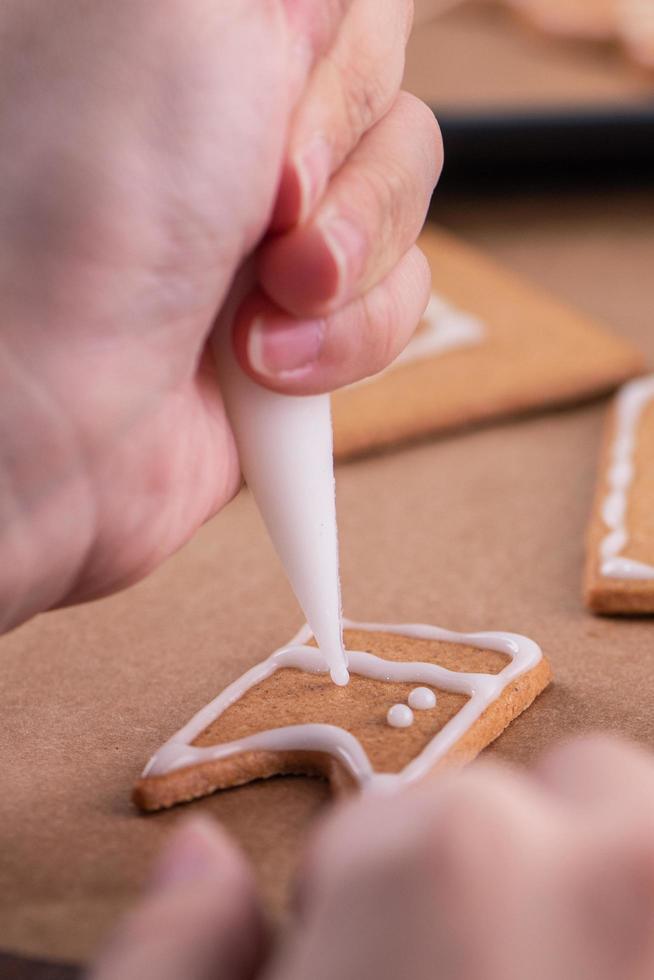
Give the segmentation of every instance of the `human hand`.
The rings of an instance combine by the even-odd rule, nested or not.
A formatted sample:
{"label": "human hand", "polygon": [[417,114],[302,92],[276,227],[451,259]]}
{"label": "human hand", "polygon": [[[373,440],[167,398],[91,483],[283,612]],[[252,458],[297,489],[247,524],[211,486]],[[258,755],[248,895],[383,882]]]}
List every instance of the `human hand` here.
{"label": "human hand", "polygon": [[316,836],[302,886],[299,925],[265,980],[322,980],[359,978],[433,980],[646,980],[654,975],[654,758],[633,746],[609,739],[585,739],[555,749],[528,774],[481,761],[459,773],[442,774],[405,794],[382,799],[370,796],[341,809]]}
{"label": "human hand", "polygon": [[268,962],[255,969],[263,951],[260,915],[247,870],[216,829],[206,825],[183,828],[158,877],[159,887],[126,922],[92,974],[93,980],[125,980],[154,975],[160,980],[192,980],[216,976],[229,980],[334,980],[397,980],[527,980],[649,980],[654,974],[654,759],[638,748],[613,740],[586,738],[554,750],[529,774],[481,762],[459,773],[441,775],[402,794],[385,797],[371,794],[335,810],[315,836],[300,882],[296,922]]}
{"label": "human hand", "polygon": [[[385,366],[406,342],[426,303],[430,277],[423,258],[413,247],[440,164],[440,144],[431,114],[413,98],[398,95],[411,4],[409,0],[379,5],[376,0],[260,0],[62,1],[7,0],[0,14],[0,137],[7,148],[0,161],[0,285],[3,301],[0,340],[0,443],[0,632],[45,608],[104,595],[142,577],[189,538],[195,529],[229,500],[239,485],[239,464],[206,344],[236,271],[271,225],[286,233],[266,240],[260,252],[261,292],[247,301],[238,319],[237,347],[243,366],[264,383],[295,394],[333,388]],[[301,290],[293,282],[293,269],[305,280]],[[299,366],[313,352],[316,363]]]}
{"label": "human hand", "polygon": [[216,824],[205,819],[191,818],[176,832],[154,870],[141,903],[120,925],[91,971],[91,980],[231,980],[253,980],[266,952],[266,934],[251,872],[244,858]]}

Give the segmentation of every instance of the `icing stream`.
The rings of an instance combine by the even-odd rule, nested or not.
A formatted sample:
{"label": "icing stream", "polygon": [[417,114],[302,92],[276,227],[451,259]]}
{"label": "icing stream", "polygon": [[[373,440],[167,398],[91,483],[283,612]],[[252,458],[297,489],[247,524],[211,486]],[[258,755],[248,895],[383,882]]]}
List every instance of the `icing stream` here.
{"label": "icing stream", "polygon": [[[160,775],[203,762],[222,759],[239,753],[258,750],[273,751],[311,750],[330,754],[340,761],[354,779],[363,787],[381,784],[406,784],[421,778],[450,750],[514,679],[532,669],[543,657],[538,645],[526,637],[504,632],[457,633],[431,626],[412,624],[403,625],[363,624],[345,621],[346,628],[447,642],[500,652],[510,657],[509,663],[497,674],[456,672],[433,663],[389,661],[364,651],[348,651],[348,667],[353,673],[377,680],[413,683],[467,695],[468,700],[456,715],[441,728],[422,751],[399,774],[376,773],[361,743],[349,732],[339,727],[325,724],[307,724],[287,726],[261,732],[227,743],[208,746],[195,746],[191,744],[205,729],[248,691],[280,669],[293,668],[312,673],[327,673],[327,667],[317,648],[306,646],[312,635],[308,627],[304,626],[289,645],[278,650],[230,685],[208,705],[202,709],[152,757],[144,771],[143,776]],[[403,705],[395,705],[411,713],[411,709]]]}
{"label": "icing stream", "polygon": [[654,375],[628,383],[619,393],[616,403],[616,434],[611,450],[609,469],[607,474],[608,492],[603,502],[601,513],[603,521],[609,531],[600,543],[601,571],[603,577],[630,580],[654,580],[654,566],[622,555],[629,541],[627,525],[628,494],[634,479],[634,460],[638,426],[646,405],[654,398]]}

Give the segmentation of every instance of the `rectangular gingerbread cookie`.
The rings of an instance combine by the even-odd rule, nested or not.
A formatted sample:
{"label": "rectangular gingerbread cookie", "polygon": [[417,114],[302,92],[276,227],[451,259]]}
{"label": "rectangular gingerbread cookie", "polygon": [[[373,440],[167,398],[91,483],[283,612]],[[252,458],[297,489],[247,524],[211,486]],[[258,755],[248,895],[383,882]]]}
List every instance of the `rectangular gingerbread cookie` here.
{"label": "rectangular gingerbread cookie", "polygon": [[593,514],[588,532],[585,595],[587,604],[594,612],[610,614],[654,613],[654,375],[629,382],[617,395],[608,420],[602,456],[601,468]]}
{"label": "rectangular gingerbread cookie", "polygon": [[382,374],[334,393],[333,399],[335,454],[342,459],[413,439],[503,417],[581,401],[612,389],[644,370],[643,356],[629,343],[506,270],[446,232],[431,229],[424,232],[419,242],[431,264],[434,294],[422,324],[402,356]]}
{"label": "rectangular gingerbread cookie", "polygon": [[347,623],[345,637],[350,669],[350,684],[340,688],[330,681],[308,628],[222,692],[154,755],[134,789],[133,798],[138,807],[150,812],[255,780],[286,773],[326,776],[335,792],[417,781],[440,769],[469,762],[533,702],[551,680],[550,667],[537,644],[524,637],[507,633],[460,634],[418,624],[397,626]]}

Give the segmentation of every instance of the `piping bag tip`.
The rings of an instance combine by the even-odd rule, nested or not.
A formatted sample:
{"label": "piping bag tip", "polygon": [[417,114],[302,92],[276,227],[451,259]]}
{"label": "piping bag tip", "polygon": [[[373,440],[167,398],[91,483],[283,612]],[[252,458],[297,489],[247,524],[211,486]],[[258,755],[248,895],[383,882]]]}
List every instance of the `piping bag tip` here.
{"label": "piping bag tip", "polygon": [[348,670],[344,665],[330,668],[330,677],[335,685],[343,687],[348,685],[350,679]]}
{"label": "piping bag tip", "polygon": [[346,653],[343,649],[331,411],[329,394],[298,397],[283,395],[262,387],[246,374],[237,362],[232,341],[232,328],[235,310],[255,281],[252,268],[243,268],[213,333],[217,372],[224,401],[238,449],[242,470],[293,589],[335,684],[344,687],[349,681]]}

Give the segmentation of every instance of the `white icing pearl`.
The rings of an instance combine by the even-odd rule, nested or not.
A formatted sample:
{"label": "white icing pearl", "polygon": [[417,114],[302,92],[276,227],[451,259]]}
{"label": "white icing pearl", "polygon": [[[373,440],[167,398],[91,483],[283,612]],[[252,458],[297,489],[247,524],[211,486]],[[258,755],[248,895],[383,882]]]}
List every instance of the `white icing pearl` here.
{"label": "white icing pearl", "polygon": [[398,703],[392,706],[387,713],[387,722],[390,726],[398,728],[406,728],[412,725],[414,718],[411,708],[406,705]]}
{"label": "white icing pearl", "polygon": [[424,687],[417,687],[410,692],[408,699],[408,703],[411,708],[418,710],[426,710],[435,707],[437,699],[435,694],[431,689]]}

